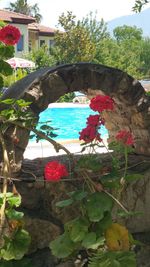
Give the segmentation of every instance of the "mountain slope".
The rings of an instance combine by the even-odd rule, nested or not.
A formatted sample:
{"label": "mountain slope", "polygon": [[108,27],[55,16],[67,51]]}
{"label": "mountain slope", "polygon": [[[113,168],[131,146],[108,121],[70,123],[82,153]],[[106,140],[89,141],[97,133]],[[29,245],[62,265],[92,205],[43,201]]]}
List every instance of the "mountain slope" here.
{"label": "mountain slope", "polygon": [[131,26],[137,26],[137,27],[142,29],[143,31],[143,35],[146,36],[150,37],[150,27],[149,23],[150,19],[150,8],[149,8],[147,9],[146,9],[140,13],[136,13],[132,15],[124,16],[117,18],[107,22],[109,32],[112,33],[113,33],[113,29],[117,27],[118,26],[128,25]]}

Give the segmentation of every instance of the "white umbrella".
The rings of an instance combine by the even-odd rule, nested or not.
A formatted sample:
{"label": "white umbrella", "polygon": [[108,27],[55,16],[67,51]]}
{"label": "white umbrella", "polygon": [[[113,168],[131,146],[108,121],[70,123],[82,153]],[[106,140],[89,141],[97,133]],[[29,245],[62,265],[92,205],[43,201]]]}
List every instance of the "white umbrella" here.
{"label": "white umbrella", "polygon": [[35,63],[32,61],[21,58],[18,58],[14,57],[12,58],[11,58],[5,61],[7,62],[7,63],[11,65],[11,67],[15,69],[18,68],[33,68],[35,67]]}

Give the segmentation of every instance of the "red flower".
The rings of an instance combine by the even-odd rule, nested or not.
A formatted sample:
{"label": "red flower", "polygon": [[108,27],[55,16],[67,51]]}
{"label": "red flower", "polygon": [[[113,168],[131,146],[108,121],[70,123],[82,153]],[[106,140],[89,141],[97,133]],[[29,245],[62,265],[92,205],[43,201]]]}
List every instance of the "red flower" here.
{"label": "red flower", "polygon": [[7,45],[12,45],[16,44],[19,40],[21,35],[19,29],[11,25],[8,25],[0,29],[0,41],[1,41]]}
{"label": "red flower", "polygon": [[69,175],[67,170],[65,166],[65,165],[62,164],[57,161],[50,161],[52,162],[48,162],[45,166],[44,171],[44,176],[46,180],[53,182],[58,182],[62,177],[67,176]]}
{"label": "red flower", "polygon": [[124,144],[124,145],[131,146],[134,144],[134,139],[131,132],[125,130],[121,130],[117,133],[116,138],[116,139]]}
{"label": "red flower", "polygon": [[91,99],[90,108],[95,111],[101,112],[105,110],[113,110],[114,108],[114,101],[111,97],[102,95],[97,95],[97,96]]}
{"label": "red flower", "polygon": [[82,140],[88,143],[93,141],[95,139],[101,141],[100,134],[97,132],[96,127],[93,127],[89,125],[85,128],[81,130],[83,131],[79,132],[80,135],[79,140]]}
{"label": "red flower", "polygon": [[87,119],[87,125],[94,126],[96,127],[100,125],[104,125],[105,123],[104,119],[101,118],[100,115],[90,115]]}
{"label": "red flower", "polygon": [[99,125],[99,121],[100,117],[99,115],[90,115],[87,119],[87,124],[93,126],[98,126]]}

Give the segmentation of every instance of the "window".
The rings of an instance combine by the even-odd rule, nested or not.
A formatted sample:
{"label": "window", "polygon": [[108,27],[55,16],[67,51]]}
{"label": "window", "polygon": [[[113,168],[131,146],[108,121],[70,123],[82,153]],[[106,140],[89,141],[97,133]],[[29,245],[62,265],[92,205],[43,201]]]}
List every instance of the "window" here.
{"label": "window", "polygon": [[40,46],[41,48],[44,44],[45,46],[45,40],[40,40]]}
{"label": "window", "polygon": [[53,40],[49,40],[49,48],[53,47],[55,43],[55,41]]}
{"label": "window", "polygon": [[17,44],[17,51],[20,52],[24,50],[24,37],[22,34],[21,36],[18,43]]}
{"label": "window", "polygon": [[32,42],[33,41],[29,40],[29,45],[28,49],[29,47],[29,53],[32,49]]}

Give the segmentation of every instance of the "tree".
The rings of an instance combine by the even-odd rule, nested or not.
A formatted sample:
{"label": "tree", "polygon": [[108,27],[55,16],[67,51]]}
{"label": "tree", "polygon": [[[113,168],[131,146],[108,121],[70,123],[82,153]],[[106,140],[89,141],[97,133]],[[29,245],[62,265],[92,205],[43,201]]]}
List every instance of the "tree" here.
{"label": "tree", "polygon": [[143,6],[149,3],[149,0],[136,0],[135,3],[134,8],[133,6],[133,11],[137,12],[141,12]]}
{"label": "tree", "polygon": [[99,22],[97,19],[97,14],[95,13],[94,15],[91,11],[85,18],[83,18],[81,22],[79,20],[79,24],[85,28],[89,32],[90,38],[94,43],[96,43],[100,41],[105,38],[108,38],[110,35],[107,30],[107,26],[103,19],[102,18]]}
{"label": "tree", "polygon": [[116,27],[113,32],[114,33],[114,37],[118,46],[119,60],[118,58],[117,67],[120,69],[125,71],[131,75],[137,78],[141,78],[140,69],[141,65],[140,56],[140,50],[142,38],[142,31],[141,29],[134,26],[133,27],[125,25],[120,27]]}
{"label": "tree", "polygon": [[141,67],[140,69],[144,76],[145,76],[149,77],[150,75],[150,38],[146,38],[142,40],[141,45],[140,55]]}
{"label": "tree", "polygon": [[92,62],[95,54],[95,45],[90,38],[90,35],[87,29],[78,21],[76,23],[76,16],[73,15],[72,12],[67,12],[67,13],[66,17],[64,13],[59,17],[58,25],[59,27],[60,25],[63,30],[61,33],[58,31],[55,37],[55,52],[56,50],[55,56],[57,57],[57,61],[60,63],[71,63],[84,61],[85,62]]}
{"label": "tree", "polygon": [[128,41],[132,39],[133,41],[133,39],[139,41],[142,39],[142,29],[135,27],[137,26],[132,26],[122,25],[124,26],[119,26],[114,29],[113,34],[115,38],[118,41],[116,42]]}
{"label": "tree", "polygon": [[38,12],[40,11],[37,3],[33,5],[29,5],[27,1],[28,0],[16,0],[16,2],[10,2],[9,7],[7,8],[8,10],[23,14],[31,16],[35,18],[38,23],[42,20],[42,15]]}

